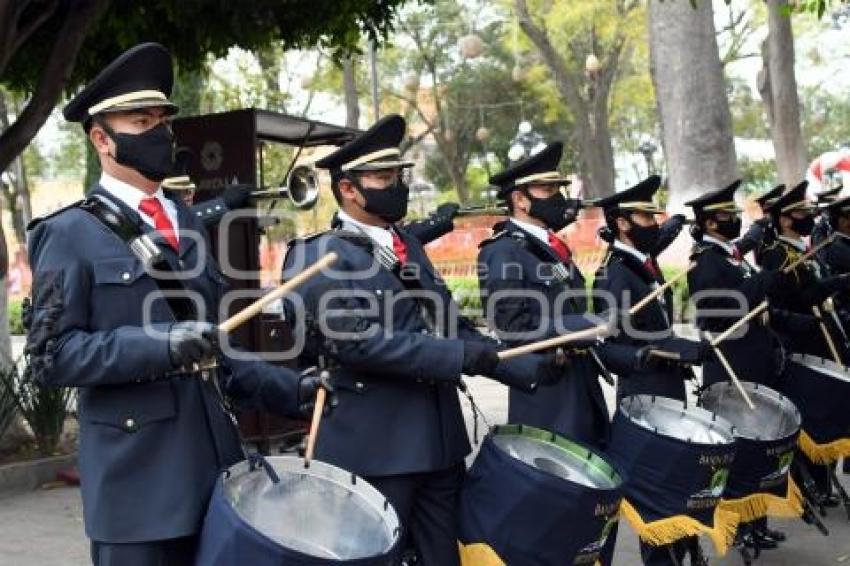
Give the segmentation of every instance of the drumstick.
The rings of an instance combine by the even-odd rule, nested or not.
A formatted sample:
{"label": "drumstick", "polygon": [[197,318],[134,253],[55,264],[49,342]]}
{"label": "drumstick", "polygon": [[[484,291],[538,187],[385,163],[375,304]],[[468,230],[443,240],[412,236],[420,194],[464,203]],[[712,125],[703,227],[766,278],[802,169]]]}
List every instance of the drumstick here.
{"label": "drumstick", "polygon": [[812,306],[812,311],[817,320],[824,338],[835,362],[840,365],[843,365],[835,344],[827,327],[821,315],[821,312],[817,305]]}
{"label": "drumstick", "polygon": [[743,317],[730,326],[729,328],[711,340],[711,346],[716,347],[742,326],[766,309],[769,305],[767,300],[765,300]]}
{"label": "drumstick", "polygon": [[751,410],[755,410],[755,406],[745,389],[744,389],[740,380],[726,357],[716,345],[712,344],[712,348],[717,358],[728,374],[736,388]]}
{"label": "drumstick", "polygon": [[670,287],[677,282],[695,267],[697,263],[693,262],[688,265],[687,268],[645,296],[629,309],[628,313],[630,316],[635,314],[644,308],[645,306],[665,292]]}
{"label": "drumstick", "polygon": [[606,324],[602,324],[591,328],[562,335],[501,351],[498,354],[500,360],[510,359],[517,356],[531,353],[563,345],[568,343],[593,337],[601,337],[610,335],[613,331],[612,327]]}
{"label": "drumstick", "polygon": [[313,458],[321,420],[323,413],[327,395],[325,388],[320,386],[316,392],[316,398],[310,427],[304,459],[304,467],[308,468]]}
{"label": "drumstick", "polygon": [[273,301],[277,300],[315,275],[320,271],[334,263],[339,258],[335,252],[331,252],[322,257],[318,261],[254,302],[219,325],[219,331],[226,334],[230,332],[254,316],[261,312],[264,307]]}

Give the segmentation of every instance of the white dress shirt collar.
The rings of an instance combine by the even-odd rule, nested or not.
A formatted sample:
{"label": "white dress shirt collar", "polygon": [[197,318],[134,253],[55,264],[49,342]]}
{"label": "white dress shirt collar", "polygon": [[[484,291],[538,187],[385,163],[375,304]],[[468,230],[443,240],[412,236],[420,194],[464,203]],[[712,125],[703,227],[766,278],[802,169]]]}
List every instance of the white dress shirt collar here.
{"label": "white dress shirt collar", "polygon": [[117,179],[107,173],[102,172],[99,183],[110,194],[121,201],[130,208],[138,212],[141,218],[150,226],[154,227],[154,220],[146,214],[139,211],[139,206],[142,200],[151,196],[157,198],[164,207],[167,215],[171,221],[178,239],[179,239],[179,229],[177,211],[175,203],[166,197],[160,186],[153,195],[149,195],[143,191],[123,181]]}
{"label": "white dress shirt collar", "polygon": [[730,243],[722,241],[718,239],[708,235],[703,235],[703,241],[709,243],[714,244],[720,247],[726,251],[730,256],[734,256],[734,248]]}
{"label": "white dress shirt collar", "polygon": [[629,254],[633,256],[639,260],[641,264],[644,264],[649,257],[633,247],[626,244],[620,240],[616,239],[613,244],[614,248],[620,250]]}
{"label": "white dress shirt collar", "polygon": [[343,225],[343,227],[356,232],[361,232],[381,246],[393,249],[393,237],[392,232],[388,229],[383,227],[366,224],[355,219],[349,215],[344,210],[339,209],[337,215],[338,219]]}
{"label": "white dress shirt collar", "polygon": [[510,221],[523,230],[532,235],[548,246],[549,244],[549,233],[547,229],[527,222],[522,221],[512,217]]}

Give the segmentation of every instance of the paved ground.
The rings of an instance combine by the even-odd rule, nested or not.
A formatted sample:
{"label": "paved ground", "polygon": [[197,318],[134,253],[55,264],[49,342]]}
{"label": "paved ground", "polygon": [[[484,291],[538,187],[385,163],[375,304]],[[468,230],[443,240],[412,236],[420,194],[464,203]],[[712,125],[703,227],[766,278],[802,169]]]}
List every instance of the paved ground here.
{"label": "paved ground", "polygon": [[[73,487],[47,490],[41,490],[28,494],[0,500],[0,566],[89,566],[88,543],[84,536],[79,491]],[[825,566],[839,564],[850,565],[850,523],[842,510],[832,510],[826,521],[832,535],[824,538],[818,531],[798,520],[774,521],[773,525],[789,533],[789,540],[780,549],[766,552],[755,564],[767,566]],[[496,383],[479,377],[467,380],[476,400],[490,424],[504,423],[507,416],[507,388]],[[640,564],[637,539],[626,524],[620,529],[614,566],[632,566]],[[711,565],[738,566],[744,563],[734,550],[724,559],[712,558]],[[473,421],[468,402],[463,402],[471,438]],[[613,389],[605,388],[610,410],[613,403]],[[842,476],[843,483],[850,489],[850,477]],[[478,432],[483,433],[487,428],[480,420]],[[706,542],[703,547],[710,552],[710,544]]]}
{"label": "paved ground", "polygon": [[[88,542],[84,539],[79,491],[73,487],[38,491],[26,495],[0,500],[0,566],[88,566]],[[767,552],[756,564],[770,566],[824,566],[836,564],[850,564],[850,522],[842,512],[833,509],[826,521],[832,533],[830,537],[823,537],[814,529],[797,520],[776,522],[777,526],[789,533],[791,539],[781,549]],[[491,424],[504,422],[507,414],[507,389],[485,379],[470,379],[469,383],[476,399]],[[615,559],[616,566],[631,566],[639,564],[636,536],[624,525],[620,532]],[[712,559],[712,565],[739,565],[744,563],[733,551],[724,559]],[[468,402],[464,408],[469,416]],[[844,475],[844,485],[850,484]]]}

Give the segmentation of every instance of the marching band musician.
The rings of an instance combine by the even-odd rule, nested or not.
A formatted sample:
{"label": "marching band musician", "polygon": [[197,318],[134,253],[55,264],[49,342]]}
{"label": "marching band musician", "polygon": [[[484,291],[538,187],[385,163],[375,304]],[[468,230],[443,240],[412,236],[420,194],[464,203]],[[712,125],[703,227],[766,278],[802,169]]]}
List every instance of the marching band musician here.
{"label": "marching band musician", "polygon": [[[782,286],[782,275],[771,271],[758,271],[748,263],[740,249],[740,243],[745,242],[745,248],[753,249],[759,246],[766,230],[770,230],[768,217],[756,220],[743,238],[739,238],[742,226],[741,213],[735,202],[735,193],[742,183],[739,179],[726,187],[703,195],[686,203],[694,211],[695,223],[692,233],[695,241],[691,259],[696,265],[688,275],[689,292],[694,302],[697,327],[702,331],[718,334],[728,329],[738,318],[713,314],[719,311],[751,310]],[[764,384],[773,389],[778,389],[779,375],[783,366],[783,351],[774,334],[767,325],[768,316],[754,319],[747,327],[743,336],[725,341],[718,346],[735,372],[750,381]],[[782,532],[768,528],[766,519],[755,520],[750,536],[755,540],[745,542],[761,548],[773,548],[787,537]],[[731,379],[718,360],[710,359],[702,365],[702,387]]]}
{"label": "marching band musician", "polygon": [[[620,333],[615,341],[637,347],[652,346],[678,354],[681,363],[672,363],[647,356],[641,366],[618,376],[618,397],[640,393],[655,394],[681,400],[685,399],[684,380],[692,378],[692,373],[686,366],[701,363],[705,356],[706,344],[677,337],[672,332],[673,312],[672,293],[669,289],[657,299],[630,318],[625,311],[665,282],[655,257],[649,254],[657,248],[659,229],[655,216],[663,212],[651,200],[662,182],[659,176],[651,176],[631,188],[600,200],[597,205],[603,209],[608,229],[613,236],[607,255],[597,271],[593,286],[594,291],[605,291],[594,296],[594,310],[598,313],[614,308],[621,312]],[[609,305],[611,299],[617,303]]]}
{"label": "marching band musician", "polygon": [[[481,243],[478,257],[480,289],[489,324],[498,333],[516,337],[504,340],[514,344],[552,337],[564,332],[581,330],[593,326],[587,317],[587,296],[584,278],[574,261],[570,250],[557,234],[576,218],[580,203],[564,196],[560,190],[568,182],[557,170],[562,154],[563,143],[555,142],[534,155],[493,176],[489,182],[500,187],[498,197],[507,202],[509,221],[497,224],[495,235]],[[637,348],[609,343],[598,347],[592,341],[558,349],[549,355],[547,371],[565,376],[532,395],[512,388],[509,403],[509,422],[527,424],[550,430],[598,448],[604,448],[610,426],[610,418],[599,379],[600,372],[608,372],[608,368],[617,373],[629,370],[637,361]]]}
{"label": "marching band musician", "polygon": [[[539,371],[540,357],[532,354],[500,362],[496,343],[477,333],[468,321],[458,316],[458,307],[423,250],[421,243],[396,224],[406,216],[409,190],[402,174],[412,163],[401,159],[398,147],[407,129],[403,117],[389,114],[368,130],[315,164],[330,171],[333,193],[339,206],[337,226],[333,230],[293,240],[284,263],[284,276],[305,261],[309,264],[328,251],[335,251],[340,258],[332,271],[307,281],[283,307],[286,318],[295,317],[295,335],[306,337],[302,363],[332,367],[333,385],[341,400],[340,407],[324,421],[315,457],[361,475],[387,497],[403,523],[405,544],[414,547],[424,566],[458,566],[458,497],[465,472],[464,457],[471,452],[457,391],[461,374],[487,376],[530,392],[547,377]],[[298,316],[299,303],[303,304],[304,316]]]}
{"label": "marching band musician", "polygon": [[[789,312],[791,317],[786,321],[778,320],[775,326],[789,351],[828,359],[838,356],[837,362],[846,366],[848,353],[847,342],[838,338],[842,336],[840,325],[830,315],[829,309],[824,309],[823,314],[816,310],[824,307],[824,302],[837,293],[846,293],[850,286],[850,274],[841,274],[822,277],[818,263],[814,260],[809,260],[796,267],[787,279],[787,290],[774,300],[771,316],[778,312]],[[764,270],[779,271],[805,253],[809,247],[804,238],[811,235],[815,222],[815,207],[806,197],[807,182],[803,181],[774,201],[767,208],[777,232],[777,239],[763,247],[760,253],[761,264]],[[800,452],[797,457],[802,459],[818,490],[817,498],[827,505],[834,506],[839,502],[832,492],[829,466],[817,465],[810,461],[804,453]]]}
{"label": "marching band musician", "polygon": [[[690,365],[702,363],[706,356],[707,344],[676,337],[672,330],[673,316],[672,292],[668,290],[633,316],[628,314],[628,309],[665,282],[652,251],[658,250],[659,226],[655,217],[664,211],[654,204],[653,197],[661,185],[661,177],[651,176],[631,188],[602,199],[596,203],[603,209],[610,241],[608,253],[596,273],[594,281],[594,310],[598,313],[613,310],[619,313],[617,342],[645,350],[657,349],[673,353],[678,360],[659,359],[651,355],[644,356],[643,361],[631,370],[620,373],[617,383],[618,398],[635,394],[652,394],[682,400],[686,399],[685,380],[694,378]],[[692,557],[701,556],[697,537],[686,537],[670,544],[653,546],[641,541],[642,561],[648,565],[680,564],[688,550]],[[613,550],[609,547],[605,553],[609,556]]]}
{"label": "marching band musician", "polygon": [[[164,195],[160,183],[173,169],[173,138],[169,121],[178,108],[169,100],[173,79],[171,56],[162,45],[147,43],[132,48],[116,59],[66,105],[64,118],[82,124],[104,170],[90,198],[33,221],[29,227],[29,250],[34,276],[32,319],[26,342],[34,379],[46,386],[77,387],[80,434],[79,462],[85,530],[90,540],[93,566],[184,566],[194,562],[202,521],[219,472],[245,457],[229,408],[230,400],[291,416],[302,416],[300,402],[313,397],[317,383],[263,362],[220,356],[219,370],[186,370],[217,353],[217,320],[224,279],[205,247],[204,229],[180,198]],[[165,263],[183,289],[179,297],[165,295],[162,276],[149,271],[128,244],[128,236],[147,237]],[[148,297],[156,299],[144,309]]]}

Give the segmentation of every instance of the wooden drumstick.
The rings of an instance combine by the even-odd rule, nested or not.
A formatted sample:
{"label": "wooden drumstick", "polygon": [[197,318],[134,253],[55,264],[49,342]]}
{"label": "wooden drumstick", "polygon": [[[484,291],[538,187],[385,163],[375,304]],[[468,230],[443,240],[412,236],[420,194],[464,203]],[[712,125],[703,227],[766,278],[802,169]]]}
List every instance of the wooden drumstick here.
{"label": "wooden drumstick", "polygon": [[755,406],[728,360],[718,347],[712,344],[713,350],[717,358],[723,366],[736,388],[751,410],[755,410]]}
{"label": "wooden drumstick", "polygon": [[824,338],[835,362],[840,365],[843,365],[837,349],[829,331],[822,317],[821,312],[817,305],[812,306],[812,311],[817,320]]}
{"label": "wooden drumstick", "polygon": [[690,272],[696,265],[695,261],[688,265],[686,269],[679,273],[644,297],[629,309],[628,313],[630,316],[635,314],[644,308],[648,304],[657,298],[673,285]]}
{"label": "wooden drumstick", "polygon": [[320,386],[316,392],[316,398],[310,428],[309,434],[307,438],[307,444],[304,457],[304,467],[308,468],[313,458],[321,420],[323,413],[327,395],[326,389]]}
{"label": "wooden drumstick", "polygon": [[739,320],[734,323],[727,329],[711,340],[711,346],[716,347],[725,340],[742,326],[761,313],[769,306],[768,301],[765,300]]}
{"label": "wooden drumstick", "polygon": [[260,313],[265,306],[283,296],[335,262],[339,258],[335,252],[330,252],[316,262],[273,290],[257,300],[247,307],[226,320],[218,326],[219,331],[226,334],[231,332],[254,316]]}
{"label": "wooden drumstick", "polygon": [[509,359],[518,356],[552,348],[587,338],[608,336],[613,332],[613,328],[608,325],[599,325],[591,328],[527,344],[513,348],[501,351],[497,354],[501,360]]}

